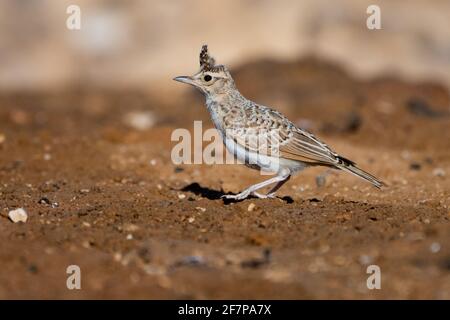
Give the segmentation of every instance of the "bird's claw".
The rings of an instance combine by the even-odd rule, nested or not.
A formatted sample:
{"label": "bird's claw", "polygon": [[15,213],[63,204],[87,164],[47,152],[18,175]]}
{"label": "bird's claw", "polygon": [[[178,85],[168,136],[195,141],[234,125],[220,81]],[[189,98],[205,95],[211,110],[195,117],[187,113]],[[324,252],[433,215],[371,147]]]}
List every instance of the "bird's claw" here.
{"label": "bird's claw", "polygon": [[248,197],[249,195],[249,193],[245,192],[240,193],[235,195],[225,195],[221,196],[221,198],[231,200],[242,200]]}
{"label": "bird's claw", "polygon": [[246,199],[249,195],[252,195],[258,198],[263,199],[268,199],[275,198],[275,192],[267,194],[268,195],[261,194],[257,192],[250,192],[252,193],[246,192],[241,192],[241,193],[234,195],[222,195],[221,198],[231,200],[242,200]]}

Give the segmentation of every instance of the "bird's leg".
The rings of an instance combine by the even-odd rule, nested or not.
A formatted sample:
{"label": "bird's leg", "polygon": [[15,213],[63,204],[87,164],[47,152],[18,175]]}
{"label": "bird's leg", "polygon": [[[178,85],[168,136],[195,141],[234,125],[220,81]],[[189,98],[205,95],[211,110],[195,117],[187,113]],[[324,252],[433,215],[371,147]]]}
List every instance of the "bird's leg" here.
{"label": "bird's leg", "polygon": [[274,198],[272,195],[265,194],[261,194],[261,193],[254,191],[256,192],[254,192],[250,195],[256,196],[256,197],[261,199]]}
{"label": "bird's leg", "polygon": [[247,198],[250,194],[254,194],[255,191],[260,189],[273,183],[281,181],[281,179],[285,179],[283,177],[277,176],[272,178],[271,178],[262,182],[255,184],[249,187],[243,191],[235,195],[225,195],[221,197],[228,199],[241,200]]}
{"label": "bird's leg", "polygon": [[273,198],[275,197],[275,193],[289,180],[291,176],[289,174],[285,179],[280,181],[265,195],[263,195],[263,197],[268,198]]}
{"label": "bird's leg", "polygon": [[284,182],[291,176],[288,174],[283,174],[279,175],[264,181],[251,186],[246,189],[238,194],[234,195],[225,195],[221,197],[228,199],[241,200],[247,198],[249,195],[253,194],[258,197],[265,198],[269,197],[268,196],[259,194],[260,193],[256,193],[256,191],[269,185],[273,183],[278,183],[277,186],[280,182]]}

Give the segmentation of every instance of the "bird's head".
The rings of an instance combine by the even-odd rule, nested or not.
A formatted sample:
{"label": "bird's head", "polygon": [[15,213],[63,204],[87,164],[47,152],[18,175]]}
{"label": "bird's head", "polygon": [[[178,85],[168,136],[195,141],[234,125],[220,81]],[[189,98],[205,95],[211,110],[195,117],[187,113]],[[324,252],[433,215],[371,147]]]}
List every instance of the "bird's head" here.
{"label": "bird's head", "polygon": [[192,85],[206,95],[218,95],[227,93],[235,88],[234,82],[229,72],[225,66],[215,64],[215,60],[209,55],[207,45],[203,45],[200,54],[200,71],[192,76],[177,76],[174,80]]}

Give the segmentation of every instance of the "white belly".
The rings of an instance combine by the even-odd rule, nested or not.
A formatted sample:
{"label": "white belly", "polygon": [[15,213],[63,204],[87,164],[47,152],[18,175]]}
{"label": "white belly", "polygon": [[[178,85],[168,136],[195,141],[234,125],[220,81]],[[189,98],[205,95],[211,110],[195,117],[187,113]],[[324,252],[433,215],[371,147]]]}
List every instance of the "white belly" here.
{"label": "white belly", "polygon": [[238,161],[250,167],[257,169],[267,172],[278,173],[283,170],[289,169],[293,173],[302,169],[307,165],[300,162],[277,157],[273,156],[269,156],[248,151],[240,145],[235,143],[232,139],[225,138],[224,142],[226,147],[228,151],[236,157]]}

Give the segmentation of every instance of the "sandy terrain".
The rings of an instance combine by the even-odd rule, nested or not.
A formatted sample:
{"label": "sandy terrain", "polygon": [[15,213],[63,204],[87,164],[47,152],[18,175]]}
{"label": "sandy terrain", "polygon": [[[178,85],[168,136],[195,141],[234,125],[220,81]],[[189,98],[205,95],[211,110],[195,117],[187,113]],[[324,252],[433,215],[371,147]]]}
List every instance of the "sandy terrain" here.
{"label": "sandy terrain", "polygon": [[[310,169],[297,176],[281,189],[278,199],[267,200],[251,199],[237,203],[225,203],[220,198],[223,193],[235,192],[263,178],[257,172],[238,165],[173,165],[169,156],[174,143],[169,140],[174,128],[191,128],[194,119],[203,120],[206,127],[211,125],[201,95],[174,82],[170,96],[130,91],[120,92],[78,89],[66,93],[0,94],[0,298],[355,298],[366,299],[405,298],[450,299],[450,120],[448,91],[439,85],[430,83],[408,83],[392,78],[382,78],[368,82],[357,81],[334,66],[310,58],[298,62],[282,63],[263,61],[243,66],[234,72],[238,86],[247,97],[278,109],[319,136],[336,150],[387,182],[389,187],[380,191],[348,174],[332,170],[322,181],[323,169]],[[66,289],[66,267],[73,264],[80,266],[82,274],[82,290]],[[368,290],[366,268],[372,264],[380,266],[382,274],[382,290]],[[127,118],[150,111],[155,124],[140,131],[127,124]],[[21,207],[29,213],[28,222],[15,224],[8,219],[9,210]]]}

